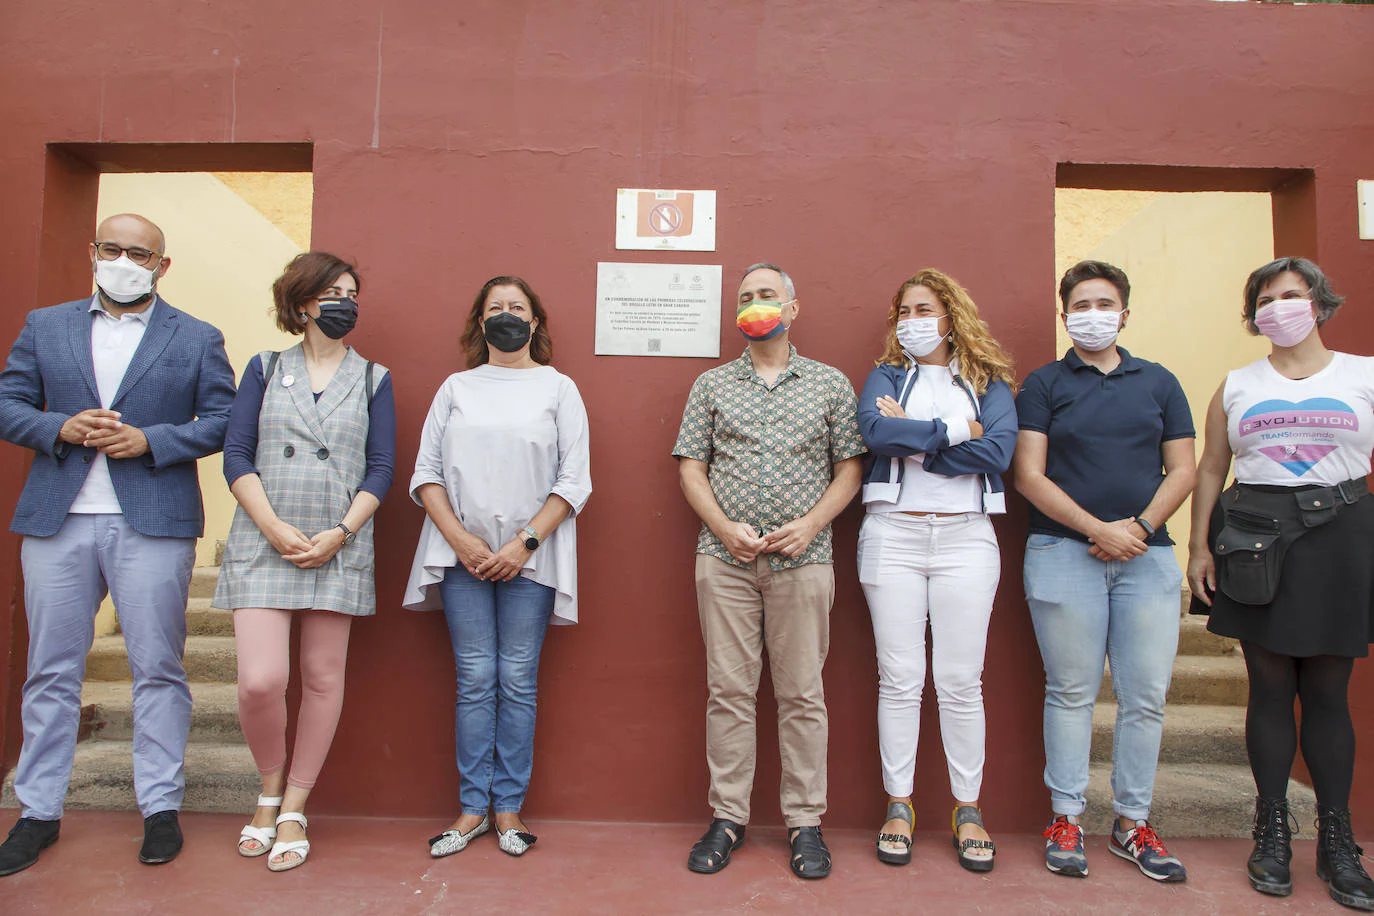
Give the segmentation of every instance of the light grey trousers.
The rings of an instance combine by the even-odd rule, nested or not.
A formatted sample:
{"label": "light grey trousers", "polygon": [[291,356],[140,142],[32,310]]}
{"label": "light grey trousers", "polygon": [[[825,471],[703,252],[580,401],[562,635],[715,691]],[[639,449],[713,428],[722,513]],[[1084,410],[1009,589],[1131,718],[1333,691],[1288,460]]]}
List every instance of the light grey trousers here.
{"label": "light grey trousers", "polygon": [[191,698],[182,661],[186,636],[186,605],[194,559],[195,539],[150,537],[137,533],[120,514],[69,515],[55,536],[23,538],[21,554],[29,635],[28,674],[22,693],[23,745],[15,776],[15,792],[25,817],[47,820],[61,819],[75,752],[86,658],[93,642],[95,615],[107,592],[112,596],[126,644],[133,681],[134,726],[133,765],[136,796],[143,816],[180,807],[184,792],[184,757],[190,722]]}

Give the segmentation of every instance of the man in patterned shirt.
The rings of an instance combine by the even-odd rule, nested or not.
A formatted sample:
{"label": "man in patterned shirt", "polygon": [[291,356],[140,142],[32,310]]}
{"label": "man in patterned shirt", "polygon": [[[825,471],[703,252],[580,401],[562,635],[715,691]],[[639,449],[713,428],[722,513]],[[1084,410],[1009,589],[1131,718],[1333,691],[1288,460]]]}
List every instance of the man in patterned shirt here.
{"label": "man in patterned shirt", "polygon": [[692,387],[674,450],[686,499],[704,523],[698,539],[695,573],[708,676],[707,753],[713,821],[689,855],[688,867],[699,874],[720,872],[745,837],[755,765],[756,740],[755,703],[765,645],[772,669],[782,763],[781,804],[791,846],[791,869],[801,878],[824,878],[832,864],[818,825],[826,807],[828,721],[822,682],[834,588],[830,521],[859,491],[863,443],[857,423],[857,401],[849,380],[835,368],[798,356],[788,337],[800,309],[791,277],[774,265],[762,262],[748,268],[738,289],[737,324],[750,343],[740,358],[702,374]]}

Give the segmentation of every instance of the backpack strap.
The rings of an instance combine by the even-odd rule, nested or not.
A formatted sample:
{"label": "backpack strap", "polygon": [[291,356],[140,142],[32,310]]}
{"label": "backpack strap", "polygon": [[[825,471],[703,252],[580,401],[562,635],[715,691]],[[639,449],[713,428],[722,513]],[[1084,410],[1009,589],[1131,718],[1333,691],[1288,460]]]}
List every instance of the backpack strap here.
{"label": "backpack strap", "polygon": [[280,351],[273,351],[270,355],[263,371],[263,376],[264,388],[272,378],[281,354]]}

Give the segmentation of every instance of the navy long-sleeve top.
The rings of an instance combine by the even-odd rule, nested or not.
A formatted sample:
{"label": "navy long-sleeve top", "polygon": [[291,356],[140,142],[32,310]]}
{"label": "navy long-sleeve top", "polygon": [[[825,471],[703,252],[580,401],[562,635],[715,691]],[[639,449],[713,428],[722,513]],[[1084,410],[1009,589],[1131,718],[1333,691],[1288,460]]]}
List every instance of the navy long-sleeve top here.
{"label": "navy long-sleeve top", "polygon": [[[255,465],[258,440],[258,425],[265,389],[261,357],[255,354],[245,370],[231,409],[223,454],[224,475],[230,486],[244,474],[258,473]],[[396,413],[391,375],[388,371],[377,384],[370,402],[370,417],[365,449],[365,476],[360,488],[382,500],[392,484],[395,463]],[[320,392],[313,395],[318,402]]]}

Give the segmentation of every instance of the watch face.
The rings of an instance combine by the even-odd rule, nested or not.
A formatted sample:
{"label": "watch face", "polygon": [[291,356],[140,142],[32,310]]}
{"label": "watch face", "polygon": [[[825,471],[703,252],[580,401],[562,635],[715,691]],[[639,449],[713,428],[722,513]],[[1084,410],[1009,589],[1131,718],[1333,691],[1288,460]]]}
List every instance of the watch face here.
{"label": "watch face", "polygon": [[524,543],[526,548],[532,551],[536,549],[540,546],[540,541],[535,538],[531,537],[525,539]]}

